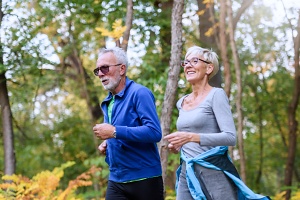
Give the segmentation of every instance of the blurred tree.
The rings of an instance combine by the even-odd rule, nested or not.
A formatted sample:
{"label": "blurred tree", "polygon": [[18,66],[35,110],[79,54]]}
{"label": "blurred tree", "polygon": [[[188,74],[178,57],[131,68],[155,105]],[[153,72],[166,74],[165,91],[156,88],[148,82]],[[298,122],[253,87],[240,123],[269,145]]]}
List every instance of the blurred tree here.
{"label": "blurred tree", "polygon": [[127,0],[126,18],[126,22],[125,23],[126,29],[123,35],[123,40],[121,45],[122,49],[125,49],[123,50],[127,51],[129,39],[130,37],[130,32],[132,28],[133,16],[133,0]]}
{"label": "blurred tree", "polygon": [[[4,174],[11,175],[16,172],[15,171],[15,164],[16,166],[14,143],[14,137],[12,121],[12,115],[9,98],[7,86],[7,80],[6,75],[7,69],[5,68],[3,54],[3,49],[4,49],[1,37],[0,35],[0,103],[1,109],[2,129],[3,133],[4,161]],[[2,7],[3,5],[2,0],[0,0],[0,26],[2,30],[2,23],[4,15],[4,12],[2,11],[6,9]]]}
{"label": "blurred tree", "polygon": [[228,23],[230,46],[232,51],[233,61],[235,72],[236,78],[237,92],[236,99],[237,121],[238,144],[239,149],[240,161],[240,174],[242,179],[246,184],[246,165],[244,148],[243,127],[243,117],[244,119],[242,108],[242,95],[243,91],[242,80],[240,63],[240,59],[238,53],[235,41],[234,25],[233,20],[232,4],[231,0],[227,0],[227,9]]}
{"label": "blurred tree", "polygon": [[[175,105],[176,100],[176,96],[180,71],[181,56],[183,43],[182,40],[182,16],[184,9],[184,0],[176,0],[173,2],[172,15],[172,28],[171,35],[172,33],[171,42],[171,52],[170,65],[168,74],[168,78],[162,108],[160,120],[163,134],[163,137],[170,133],[171,121],[172,112]],[[164,183],[166,183],[167,170],[168,164],[168,150],[167,145],[168,145],[166,140],[162,140],[159,144],[159,150],[162,164],[163,176]]]}
{"label": "blurred tree", "polygon": [[[297,136],[298,128],[298,123],[296,115],[298,106],[299,106],[300,91],[300,65],[299,61],[300,55],[300,8],[298,11],[299,15],[298,16],[298,22],[296,28],[297,36],[293,37],[294,45],[294,81],[293,92],[291,100],[289,103],[288,108],[288,125],[289,129],[288,150],[288,154],[286,162],[285,173],[285,185],[289,187],[286,191],[286,195],[284,199],[289,200],[291,196],[291,190],[293,174],[295,166],[295,161],[297,149],[297,140],[298,134]],[[294,32],[292,26],[291,27],[293,32]]]}

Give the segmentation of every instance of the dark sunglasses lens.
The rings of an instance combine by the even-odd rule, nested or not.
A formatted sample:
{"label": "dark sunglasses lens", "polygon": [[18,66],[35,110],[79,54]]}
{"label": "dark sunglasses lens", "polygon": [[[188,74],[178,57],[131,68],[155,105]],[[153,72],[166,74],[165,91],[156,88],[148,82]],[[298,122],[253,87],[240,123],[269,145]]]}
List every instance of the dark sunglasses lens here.
{"label": "dark sunglasses lens", "polygon": [[95,70],[93,71],[95,76],[98,76],[99,70],[99,68],[95,68],[97,69],[93,69]]}
{"label": "dark sunglasses lens", "polygon": [[103,74],[107,74],[109,71],[109,66],[101,66],[100,69]]}

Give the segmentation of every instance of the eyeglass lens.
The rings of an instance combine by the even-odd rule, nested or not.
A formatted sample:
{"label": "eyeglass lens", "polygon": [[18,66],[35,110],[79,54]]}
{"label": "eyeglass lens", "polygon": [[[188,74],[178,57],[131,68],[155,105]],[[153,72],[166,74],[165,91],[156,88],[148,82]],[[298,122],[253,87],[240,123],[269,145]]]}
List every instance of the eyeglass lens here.
{"label": "eyeglass lens", "polygon": [[187,65],[188,65],[189,62],[192,66],[197,65],[198,61],[198,58],[193,58],[190,60],[185,60],[181,62],[181,66],[183,67]]}
{"label": "eyeglass lens", "polygon": [[203,60],[199,58],[195,58],[197,57],[193,58],[190,60],[185,60],[181,62],[181,66],[184,67],[190,63],[191,66],[193,66],[197,65],[199,61],[201,61],[207,64],[211,64],[211,62]]}
{"label": "eyeglass lens", "polygon": [[102,66],[95,69],[94,68],[94,73],[97,77],[99,73],[99,69],[103,74],[107,74],[109,71],[109,66],[108,65],[104,65]]}

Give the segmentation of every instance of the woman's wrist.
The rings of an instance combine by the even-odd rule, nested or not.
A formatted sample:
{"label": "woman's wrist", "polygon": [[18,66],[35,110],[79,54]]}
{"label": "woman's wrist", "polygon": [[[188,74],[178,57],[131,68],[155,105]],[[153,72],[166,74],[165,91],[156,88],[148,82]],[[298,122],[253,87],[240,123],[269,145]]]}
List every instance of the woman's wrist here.
{"label": "woman's wrist", "polygon": [[191,135],[191,142],[194,142],[199,143],[200,141],[200,135],[195,133],[191,133],[192,137]]}

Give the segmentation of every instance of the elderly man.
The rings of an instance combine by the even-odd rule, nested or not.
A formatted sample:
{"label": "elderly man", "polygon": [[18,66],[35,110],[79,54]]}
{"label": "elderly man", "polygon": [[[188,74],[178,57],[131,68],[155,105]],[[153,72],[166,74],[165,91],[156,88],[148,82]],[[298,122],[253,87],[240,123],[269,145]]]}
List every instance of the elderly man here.
{"label": "elderly man", "polygon": [[100,152],[106,155],[106,161],[109,166],[110,171],[106,195],[106,200],[163,200],[163,186],[161,165],[158,150],[156,143],[160,141],[162,136],[161,129],[155,106],[155,99],[151,91],[147,88],[129,79],[126,75],[128,64],[128,60],[125,52],[120,47],[116,47],[109,49],[101,49],[97,61],[97,67],[94,71],[94,75],[98,76],[104,88],[110,92],[100,105],[104,115],[104,123],[95,125],[92,129],[98,138],[104,140],[99,147]]}

